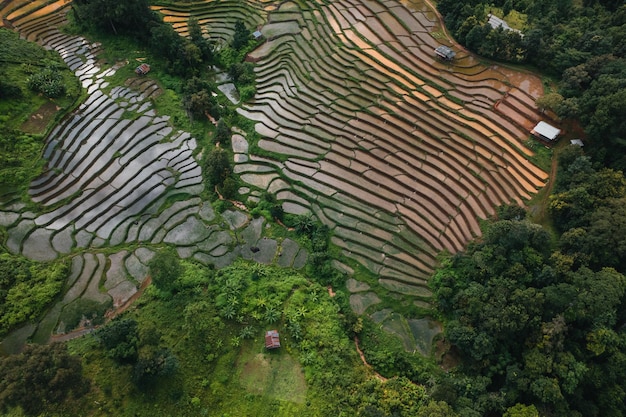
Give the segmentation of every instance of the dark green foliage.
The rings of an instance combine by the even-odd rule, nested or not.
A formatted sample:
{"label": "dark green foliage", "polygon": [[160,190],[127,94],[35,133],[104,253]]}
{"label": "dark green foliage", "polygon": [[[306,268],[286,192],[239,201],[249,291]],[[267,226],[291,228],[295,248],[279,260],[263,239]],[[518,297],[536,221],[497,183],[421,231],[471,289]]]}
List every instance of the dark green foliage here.
{"label": "dark green foliage", "polygon": [[250,84],[254,82],[254,65],[248,61],[243,63],[236,63],[231,66],[229,70],[229,74],[233,82],[240,84]]}
{"label": "dark green foliage", "polygon": [[224,178],[223,184],[220,190],[222,197],[229,200],[236,199],[238,195],[238,191],[239,185],[237,181],[232,177]]}
{"label": "dark green foliage", "polygon": [[175,63],[180,60],[183,47],[184,41],[172,27],[172,26],[165,24],[155,24],[150,27],[150,38],[149,42],[152,49],[159,52],[160,55],[170,61],[170,64]]}
{"label": "dark green foliage", "polygon": [[307,262],[307,271],[312,278],[323,285],[340,286],[345,281],[345,277],[336,269],[332,265],[332,256],[330,252],[330,241],[331,233],[328,227],[315,221],[311,212],[294,217],[291,225],[295,228],[297,233],[307,237],[310,242],[310,251]]}
{"label": "dark green foliage", "polygon": [[252,98],[256,92],[255,81],[254,64],[247,62],[242,63],[233,63],[229,69],[229,74],[238,89],[241,101],[245,102]]}
{"label": "dark green foliage", "polygon": [[524,208],[514,204],[510,205],[505,205],[498,206],[497,211],[497,215],[498,219],[503,220],[522,220],[526,218],[526,212]]}
{"label": "dark green foliage", "polygon": [[5,187],[13,188],[17,188],[29,183],[39,172],[36,162],[39,158],[42,147],[42,141],[30,135],[17,131],[8,131],[0,131],[0,184]]}
{"label": "dark green foliage", "polygon": [[[458,415],[446,402],[440,401],[436,401],[432,400],[427,404],[419,408],[419,409],[415,415],[417,417],[457,417]],[[522,415],[512,414],[508,417],[523,417]],[[538,417],[538,415],[534,416],[530,415],[526,417]]]}
{"label": "dark green foliage", "polygon": [[220,118],[217,124],[214,139],[214,143],[219,143],[223,146],[227,146],[230,142],[231,134],[231,128],[227,124],[223,118]]}
{"label": "dark green foliage", "polygon": [[560,244],[561,251],[579,264],[589,266],[597,270],[606,266],[613,267],[622,272],[626,272],[626,236],[623,232],[624,209],[626,198],[626,180],[621,172],[606,168],[595,170],[589,157],[570,151],[562,156],[555,192],[551,197],[549,208],[554,218],[554,222],[562,233]]}
{"label": "dark green foliage", "polygon": [[106,351],[107,356],[119,363],[133,363],[137,358],[139,337],[137,329],[137,322],[132,319],[124,318],[113,320],[103,327],[97,330],[96,336]]}
{"label": "dark green foliage", "polygon": [[[615,4],[608,4],[597,7],[590,5],[583,7],[574,6],[570,0],[547,2],[535,0],[492,2],[481,0],[439,0],[436,6],[444,16],[447,27],[459,41],[474,51],[486,57],[513,62],[530,62],[544,69],[559,74],[567,68],[583,63],[594,56],[609,54],[623,56],[621,27],[623,23],[611,13],[616,9]],[[491,28],[487,23],[487,14],[492,5],[502,8],[505,15],[513,9],[528,16],[528,26],[523,37],[512,31]]]}
{"label": "dark green foliage", "polygon": [[133,368],[133,378],[136,384],[143,388],[147,384],[152,382],[159,377],[171,376],[176,373],[179,367],[178,359],[172,353],[169,349],[163,348],[164,349],[151,348],[141,353]]}
{"label": "dark green foliage", "polygon": [[18,85],[12,84],[6,80],[6,75],[0,73],[0,100],[5,99],[13,99],[22,97],[23,94],[21,89]]}
{"label": "dark green foliage", "polygon": [[238,20],[235,24],[234,30],[234,34],[231,46],[234,50],[238,51],[248,44],[249,40],[250,40],[251,34],[250,30],[246,28],[242,20]]}
{"label": "dark green foliage", "polygon": [[48,264],[38,264],[25,259],[6,253],[0,253],[0,335],[4,334],[9,330],[24,322],[38,318],[51,301],[55,298],[61,289],[69,269],[65,263],[59,262]]}
{"label": "dark green foliage", "polygon": [[48,67],[36,72],[29,78],[27,83],[29,88],[37,92],[39,92],[50,98],[55,98],[64,94],[66,90],[64,83],[63,78],[58,69],[52,67]]}
{"label": "dark green foliage", "polygon": [[[533,404],[550,415],[565,416],[578,412],[583,415],[604,415],[602,392],[620,390],[626,387],[624,383],[615,378],[591,382],[587,377],[611,365],[596,352],[606,352],[607,346],[614,350],[619,346],[624,317],[624,295],[626,291],[626,278],[614,269],[604,267],[593,272],[581,260],[559,252],[553,252],[547,234],[539,226],[523,221],[507,221],[495,222],[487,228],[482,241],[471,244],[466,252],[446,260],[431,282],[439,308],[447,316],[446,337],[463,355],[463,377],[472,381],[473,390],[468,391],[460,375],[455,376],[456,406],[459,411],[468,406],[482,414],[501,413],[518,402]],[[567,238],[567,250],[577,245],[578,240],[573,235]],[[595,412],[588,414],[590,407],[596,408]],[[617,407],[622,414],[626,409]]]}
{"label": "dark green foliage", "polygon": [[170,248],[158,251],[148,264],[153,284],[160,290],[166,293],[171,293],[175,288],[175,282],[180,276],[183,271],[180,263],[180,259],[174,251]]}
{"label": "dark green foliage", "polygon": [[201,53],[201,57],[204,63],[209,64],[213,62],[214,56],[212,47],[208,41],[204,37],[202,33],[202,28],[201,28],[197,19],[191,16],[188,23],[189,32],[189,36],[191,43],[197,47]]}
{"label": "dark green foliage", "polygon": [[224,181],[232,175],[232,169],[230,157],[224,149],[220,147],[216,147],[210,150],[212,151],[206,153],[204,165],[205,178],[211,191],[216,187],[220,188],[224,185]]}
{"label": "dark green foliage", "polygon": [[69,397],[77,398],[85,394],[89,389],[89,381],[82,376],[82,366],[79,358],[69,355],[64,344],[52,344],[50,345],[27,345],[21,353],[0,358],[0,411],[6,412],[9,407],[21,407],[26,415],[37,416],[52,405],[56,405],[64,401]]}
{"label": "dark green foliage", "polygon": [[146,0],[129,0],[121,2],[114,0],[77,0],[71,3],[77,21],[86,28],[94,27],[101,30],[115,34],[130,34],[145,39],[148,32],[149,34],[149,24],[157,21],[156,15],[151,11],[149,2]]}
{"label": "dark green foliage", "polygon": [[278,202],[276,198],[273,194],[269,193],[264,193],[261,198],[258,204],[250,211],[253,216],[263,215],[269,222],[277,220],[282,221],[284,217],[284,212],[282,207],[282,203]]}
{"label": "dark green foliage", "polygon": [[193,117],[201,119],[204,119],[206,114],[216,117],[219,117],[219,107],[217,101],[211,92],[215,90],[215,86],[203,79],[196,77],[192,77],[186,81],[183,87],[183,105],[189,114]]}

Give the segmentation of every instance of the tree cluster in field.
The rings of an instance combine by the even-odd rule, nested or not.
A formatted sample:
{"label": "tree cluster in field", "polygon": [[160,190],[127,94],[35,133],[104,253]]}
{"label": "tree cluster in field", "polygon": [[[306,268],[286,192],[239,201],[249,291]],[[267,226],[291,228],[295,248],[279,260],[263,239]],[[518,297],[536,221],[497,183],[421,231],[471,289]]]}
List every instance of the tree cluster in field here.
{"label": "tree cluster in field", "polygon": [[250,31],[241,20],[235,22],[233,40],[229,45],[219,45],[219,54],[214,55],[218,45],[213,44],[204,37],[202,28],[196,18],[192,16],[188,22],[189,38],[181,37],[170,24],[165,23],[150,9],[148,0],[131,0],[123,2],[112,0],[76,0],[72,4],[76,22],[85,30],[95,29],[116,35],[124,35],[131,36],[150,47],[154,54],[165,59],[169,72],[177,76],[188,78],[201,75],[203,69],[207,69],[210,65],[216,64],[228,70],[239,89],[242,100],[246,101],[254,95],[254,76],[251,63],[242,63],[247,53],[256,46],[257,42],[252,39]]}
{"label": "tree cluster in field", "polygon": [[116,318],[103,327],[97,330],[95,336],[104,350],[106,355],[120,365],[132,366],[132,379],[139,388],[145,388],[156,382],[159,377],[166,377],[175,374],[179,366],[177,357],[168,348],[161,345],[161,336],[156,328],[147,328],[140,331],[136,320],[129,318]]}
{"label": "tree cluster in field", "polygon": [[[587,151],[594,160],[604,165],[622,170],[626,169],[626,121],[623,116],[626,112],[626,57],[611,54],[594,57],[583,63],[567,69],[563,72],[559,88],[562,97],[554,108],[558,115],[563,118],[579,120],[588,136],[588,144]],[[624,15],[623,27],[626,27],[626,9]]]}
{"label": "tree cluster in field", "polygon": [[236,116],[227,103],[219,103],[215,83],[208,78],[209,69],[214,65],[226,70],[237,88],[241,101],[247,101],[256,94],[254,67],[252,63],[243,62],[247,54],[258,45],[258,41],[252,39],[251,32],[241,20],[235,21],[233,38],[230,43],[217,45],[209,41],[203,34],[203,29],[196,18],[192,16],[188,22],[189,36],[186,38],[179,35],[170,24],[164,23],[150,8],[147,0],[130,0],[122,3],[112,0],[76,0],[72,5],[76,23],[84,30],[97,30],[118,36],[131,36],[141,44],[146,45],[156,57],[163,59],[167,70],[172,77],[171,82],[172,86],[182,97],[182,103],[191,121],[197,120],[207,122],[207,116],[218,121],[213,141],[221,146],[204,153],[203,161],[205,176],[211,193],[217,188],[224,198],[231,199],[237,197],[238,182],[233,173],[230,155],[226,150],[231,134],[230,129]]}
{"label": "tree cluster in field", "polygon": [[517,404],[531,405],[544,415],[561,416],[620,416],[625,414],[626,370],[626,305],[624,297],[626,290],[626,231],[625,219],[626,180],[621,172],[594,166],[578,147],[571,147],[561,155],[557,184],[548,206],[559,234],[556,243],[543,227],[519,218],[518,210],[502,210],[500,220],[489,224],[482,239],[471,244],[465,252],[446,258],[432,281],[437,304],[445,319],[445,336],[462,360],[459,372],[452,374],[436,388],[436,397],[452,403],[462,416],[499,415]]}
{"label": "tree cluster in field", "polygon": [[[26,86],[35,92],[40,93],[50,98],[56,98],[65,95],[68,87],[61,71],[64,66],[59,56],[52,52],[44,49],[33,43],[19,38],[18,34],[0,27],[0,99],[18,99],[23,97],[22,87]],[[19,75],[11,70],[11,66],[19,66],[21,74],[29,74],[28,78],[25,83]]]}
{"label": "tree cluster in field", "polygon": [[[622,57],[626,51],[623,40],[626,35],[626,30],[623,25],[626,18],[626,9],[621,1],[609,0],[584,0],[580,6],[571,0],[560,0],[548,2],[537,0],[498,0],[494,1],[478,0],[442,0],[437,2],[437,7],[444,17],[446,26],[458,41],[474,51],[491,58],[516,62],[526,62],[531,63],[549,72],[560,74],[567,68],[584,63],[592,57],[609,54]],[[508,31],[501,28],[493,29],[488,23],[488,16],[492,7],[501,9],[505,18],[514,10],[527,16],[526,27],[521,35],[514,31]]]}
{"label": "tree cluster in field", "polygon": [[56,98],[62,96],[66,91],[66,87],[64,83],[63,77],[57,68],[53,67],[47,67],[38,71],[37,71],[30,76],[27,82],[28,87],[32,90],[41,93],[50,98]]}
{"label": "tree cluster in field", "polygon": [[67,403],[72,399],[79,398],[88,392],[91,382],[83,377],[81,361],[78,357],[68,354],[65,344],[52,344],[50,345],[27,345],[21,353],[4,357],[0,355],[0,412],[12,411],[11,415],[41,416],[43,412],[59,409],[60,415],[72,413],[71,406]]}
{"label": "tree cluster in field", "polygon": [[39,317],[50,302],[58,295],[69,272],[68,266],[62,262],[47,264],[35,263],[24,258],[6,253],[0,253],[0,336],[4,335],[10,330],[21,324]]}

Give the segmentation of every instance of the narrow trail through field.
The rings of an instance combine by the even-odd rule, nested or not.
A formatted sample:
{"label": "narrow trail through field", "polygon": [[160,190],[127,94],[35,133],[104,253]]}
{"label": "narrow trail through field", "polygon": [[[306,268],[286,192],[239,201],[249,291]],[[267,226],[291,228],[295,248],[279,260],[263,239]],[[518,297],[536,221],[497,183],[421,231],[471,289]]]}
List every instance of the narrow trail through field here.
{"label": "narrow trail through field", "polygon": [[363,352],[362,351],[359,346],[359,340],[357,336],[354,336],[354,340],[356,349],[362,361],[367,368],[373,373],[376,378],[385,383],[388,379],[373,370],[372,366],[368,363],[367,362]]}

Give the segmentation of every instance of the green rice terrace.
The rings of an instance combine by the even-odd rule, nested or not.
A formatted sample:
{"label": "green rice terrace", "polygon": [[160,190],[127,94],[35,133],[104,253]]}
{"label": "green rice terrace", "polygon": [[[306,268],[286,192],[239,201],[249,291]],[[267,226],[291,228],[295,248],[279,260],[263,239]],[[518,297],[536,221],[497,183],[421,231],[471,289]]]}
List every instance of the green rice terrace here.
{"label": "green rice terrace", "polygon": [[[446,37],[440,18],[426,0],[336,1],[210,0],[152,6],[182,37],[189,35],[188,19],[196,17],[206,38],[219,48],[232,40],[235,21],[261,32],[263,41],[245,59],[255,64],[256,92],[249,101],[231,97],[239,116],[248,120],[252,130],[234,127],[231,142],[234,170],[241,183],[237,193],[240,202],[220,213],[209,200],[200,160],[208,150],[201,139],[176,127],[169,115],[156,112],[154,102],[165,91],[156,74],[138,77],[131,71],[138,63],[102,60],[103,45],[63,31],[72,5],[66,0],[7,0],[0,2],[1,25],[59,54],[82,85],[86,99],[47,132],[42,157],[46,167],[28,186],[28,201],[9,192],[0,196],[0,225],[6,230],[3,244],[9,252],[43,264],[63,260],[69,272],[61,294],[39,320],[11,332],[2,345],[9,352],[29,340],[43,343],[70,330],[70,313],[86,306],[100,312],[126,308],[148,284],[148,266],[158,249],[174,246],[179,257],[222,270],[241,257],[257,263],[304,270],[309,253],[293,234],[269,235],[272,225],[265,217],[253,217],[245,208],[270,193],[289,215],[310,215],[331,230],[335,269],[344,275],[350,306],[355,314],[368,316],[389,334],[399,337],[405,350],[431,356],[440,325],[429,317],[431,293],[427,284],[442,251],[456,253],[481,233],[481,220],[494,215],[496,206],[512,203],[525,205],[548,183],[548,173],[536,164],[534,151],[527,146],[530,129],[543,117],[534,101],[544,93],[541,80],[534,75],[482,62]],[[458,52],[453,62],[440,61],[432,51],[443,43]],[[268,367],[269,359],[250,353],[243,367]],[[259,388],[253,371],[246,382],[252,391]],[[222,91],[229,91],[227,78],[217,76]],[[298,404],[305,402],[301,392],[294,394]],[[302,376],[296,372],[295,380],[301,385]],[[280,366],[296,366],[287,360]]]}

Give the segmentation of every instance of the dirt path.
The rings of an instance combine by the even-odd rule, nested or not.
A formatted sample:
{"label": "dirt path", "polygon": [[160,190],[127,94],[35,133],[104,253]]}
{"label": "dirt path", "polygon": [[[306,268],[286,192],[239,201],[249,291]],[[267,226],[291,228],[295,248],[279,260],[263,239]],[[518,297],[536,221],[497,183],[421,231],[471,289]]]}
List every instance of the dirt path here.
{"label": "dirt path", "polygon": [[[144,291],[151,283],[151,277],[147,276],[136,293],[131,296],[127,301],[114,310],[109,310],[105,315],[105,324],[111,320],[124,312],[142,295]],[[83,327],[75,329],[70,332],[62,334],[52,334],[47,343],[63,342],[77,338],[94,331],[101,326],[95,326],[91,327]]]}
{"label": "dirt path", "polygon": [[354,336],[354,340],[357,352],[358,352],[364,365],[373,372],[375,377],[381,381],[385,382],[389,379],[384,377],[378,373],[374,371],[370,364],[368,364],[362,351],[359,346],[359,340],[357,336]]}

